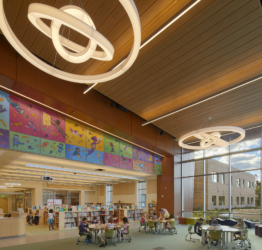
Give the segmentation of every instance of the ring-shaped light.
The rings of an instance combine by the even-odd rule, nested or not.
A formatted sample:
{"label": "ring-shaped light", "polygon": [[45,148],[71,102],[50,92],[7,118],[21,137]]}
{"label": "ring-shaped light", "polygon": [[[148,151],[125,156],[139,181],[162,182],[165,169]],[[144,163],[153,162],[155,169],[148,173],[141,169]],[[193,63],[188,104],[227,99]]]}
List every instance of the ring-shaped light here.
{"label": "ring-shaped light", "polygon": [[[215,126],[217,127],[213,127],[205,128],[193,131],[184,135],[179,138],[179,146],[188,149],[198,150],[201,149],[201,150],[206,149],[212,148],[223,147],[228,146],[240,141],[245,138],[245,130],[241,128],[232,126]],[[220,138],[221,134],[217,132],[221,131],[233,133],[237,133],[240,135],[235,139],[233,140],[228,142]],[[195,146],[189,145],[184,143],[184,141],[191,137],[196,137],[196,138],[201,140],[199,146]]]}
{"label": "ring-shaped light", "polygon": [[20,186],[22,184],[18,183],[6,183],[4,184],[8,187],[16,186]]}
{"label": "ring-shaped light", "polygon": [[[104,50],[104,53],[98,55],[104,55],[100,58],[103,60],[112,60],[114,52],[114,49],[111,43],[100,33],[96,31],[95,26],[90,16],[82,9],[76,6],[71,5],[65,6],[59,9],[43,4],[33,3],[29,5],[28,13],[28,17],[31,23],[44,34],[51,38],[55,48],[60,55],[66,60],[73,63],[81,63],[87,61],[95,53],[97,44]],[[79,53],[73,53],[67,50],[63,46],[65,46],[73,51],[75,47],[70,47],[69,40],[64,38],[63,36],[59,35],[59,31],[62,24],[78,32],[84,36],[90,39],[88,46],[81,51],[76,51]],[[43,18],[52,20],[50,28],[40,19]],[[43,28],[44,25],[48,28]],[[95,58],[100,59],[98,56]],[[62,47],[61,41],[63,45]]]}
{"label": "ring-shaped light", "polygon": [[133,0],[119,0],[123,7],[126,11],[130,19],[133,28],[134,34],[134,42],[131,51],[126,59],[124,63],[110,71],[102,74],[96,75],[80,75],[68,73],[55,68],[47,64],[38,58],[29,51],[25,47],[18,39],[13,32],[5,16],[3,4],[3,0],[0,0],[0,27],[2,31],[6,38],[10,43],[17,51],[23,57],[32,64],[41,70],[55,77],[68,81],[79,83],[97,83],[109,81],[118,77],[128,70],[133,64],[136,59],[139,52],[141,40],[141,28],[139,16],[137,9]]}

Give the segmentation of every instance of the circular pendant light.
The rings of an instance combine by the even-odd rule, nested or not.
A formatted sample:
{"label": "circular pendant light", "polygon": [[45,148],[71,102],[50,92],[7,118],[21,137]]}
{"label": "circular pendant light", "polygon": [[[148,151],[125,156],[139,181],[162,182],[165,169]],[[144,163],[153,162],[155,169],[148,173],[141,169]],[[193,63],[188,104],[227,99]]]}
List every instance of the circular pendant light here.
{"label": "circular pendant light", "polygon": [[11,183],[6,183],[4,184],[8,187],[19,186],[22,184],[18,183],[13,183],[9,182]]}
{"label": "circular pendant light", "polygon": [[0,185],[0,189],[6,189],[8,187],[6,186]]}

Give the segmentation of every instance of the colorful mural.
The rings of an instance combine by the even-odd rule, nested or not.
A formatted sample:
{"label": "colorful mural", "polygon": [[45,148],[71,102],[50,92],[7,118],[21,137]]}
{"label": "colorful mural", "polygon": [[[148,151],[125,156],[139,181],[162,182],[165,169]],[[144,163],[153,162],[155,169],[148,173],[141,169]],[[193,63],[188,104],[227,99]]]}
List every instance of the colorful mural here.
{"label": "colorful mural", "polygon": [[9,149],[9,130],[7,130],[0,128],[0,147],[3,148]]}
{"label": "colorful mural", "polygon": [[40,108],[37,106],[19,98],[10,95],[9,101],[10,105],[10,111],[9,109],[10,119],[10,131],[12,131],[16,132],[33,136],[40,137]]}
{"label": "colorful mural", "polygon": [[149,173],[162,174],[162,158],[118,139],[100,132],[69,119],[65,118],[58,114],[37,106],[19,98],[0,91],[0,148],[4,148],[9,149],[55,157],[103,165]]}
{"label": "colorful mural", "polygon": [[115,155],[119,156],[119,140],[115,138],[105,134],[104,137],[104,152],[106,153]]}
{"label": "colorful mural", "polygon": [[38,137],[28,135],[20,133],[14,132],[15,131],[10,131],[10,136],[9,134],[10,142],[10,149],[27,152],[32,153],[40,154],[40,149],[42,146],[40,143],[40,138]]}
{"label": "colorful mural", "polygon": [[135,170],[143,172],[150,173],[154,174],[155,173],[154,164],[152,163],[147,162],[138,160],[133,160],[133,170]]}
{"label": "colorful mural", "polygon": [[154,170],[155,174],[162,175],[162,165],[155,164],[154,166]]}
{"label": "colorful mural", "polygon": [[96,150],[91,153],[93,154],[89,154],[88,151],[90,149],[87,149],[86,160],[87,162],[97,164],[104,165],[104,152],[96,151]]}
{"label": "colorful mural", "polygon": [[0,129],[10,130],[9,129],[9,101],[8,103],[9,98],[9,94],[8,94],[4,92],[0,91]]}
{"label": "colorful mural", "polygon": [[120,163],[119,167],[121,168],[128,169],[132,170],[133,168],[133,159],[125,157],[124,158],[122,154],[120,157]]}
{"label": "colorful mural", "polygon": [[133,156],[133,149],[132,145],[122,141],[120,141],[120,154],[121,158],[122,156],[126,158],[131,158],[132,160]]}
{"label": "colorful mural", "polygon": [[86,150],[85,148],[73,145],[66,144],[65,154],[65,158],[67,159],[79,161],[86,161]]}
{"label": "colorful mural", "polygon": [[41,148],[41,153],[42,155],[51,156],[62,158],[65,158],[65,143],[53,141],[51,140],[41,138],[41,144],[40,142]]}
{"label": "colorful mural", "polygon": [[87,144],[86,146],[88,150],[87,149],[88,155],[94,154],[92,153],[95,151],[105,152],[104,151],[104,134],[93,129],[89,128],[88,127],[86,132],[87,134]]}
{"label": "colorful mural", "polygon": [[154,159],[155,164],[162,165],[162,157],[161,157],[157,155],[154,156],[155,161]]}
{"label": "colorful mural", "polygon": [[40,137],[42,138],[59,142],[65,143],[65,139],[69,136],[65,133],[65,118],[50,111],[45,109],[41,108],[40,113],[41,120],[40,121],[40,130],[41,128]]}
{"label": "colorful mural", "polygon": [[65,121],[66,122],[65,129],[65,133],[67,134],[66,143],[69,144],[81,147],[85,147],[85,149],[87,144],[86,141],[86,127],[81,124],[74,121],[66,118]]}
{"label": "colorful mural", "polygon": [[107,153],[104,153],[104,165],[106,165],[114,167],[119,167],[119,157],[120,156]]}

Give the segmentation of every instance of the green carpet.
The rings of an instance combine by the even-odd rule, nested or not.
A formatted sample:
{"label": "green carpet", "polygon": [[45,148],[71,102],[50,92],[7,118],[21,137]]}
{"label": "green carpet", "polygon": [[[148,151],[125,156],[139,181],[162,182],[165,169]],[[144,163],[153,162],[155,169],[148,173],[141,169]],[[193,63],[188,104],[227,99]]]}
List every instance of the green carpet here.
{"label": "green carpet", "polygon": [[[190,249],[194,250],[207,249],[207,246],[203,246],[200,242],[185,242],[185,236],[187,232],[187,225],[177,225],[178,235],[161,235],[147,234],[144,232],[138,232],[138,229],[131,229],[132,242],[126,241],[122,243],[117,243],[116,247],[112,245],[110,240],[106,248],[111,249],[119,248],[126,250],[142,250],[146,250],[150,249],[161,250],[168,249],[166,250],[175,249]],[[88,244],[76,245],[77,237],[72,237],[74,238],[58,239],[58,240],[22,245],[1,248],[1,250],[63,250],[91,249],[96,249],[100,246],[92,243],[87,245]],[[251,240],[252,246],[252,250],[257,250],[261,249],[262,239],[254,235],[254,228],[249,231],[249,237]],[[218,246],[216,247],[211,247],[211,249],[220,249]],[[1,247],[1,240],[0,245]]]}

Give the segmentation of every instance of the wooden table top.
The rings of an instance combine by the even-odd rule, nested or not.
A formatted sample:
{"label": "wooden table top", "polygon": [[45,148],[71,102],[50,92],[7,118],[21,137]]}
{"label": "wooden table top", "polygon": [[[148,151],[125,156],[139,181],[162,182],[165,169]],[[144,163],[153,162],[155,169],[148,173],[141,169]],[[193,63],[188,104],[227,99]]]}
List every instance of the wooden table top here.
{"label": "wooden table top", "polygon": [[[102,225],[99,225],[95,226],[97,225],[93,226],[89,225],[89,228],[92,229],[99,230],[104,229],[106,225],[104,224],[100,224]],[[123,227],[123,225],[117,224],[115,226],[114,224],[114,229],[118,229]]]}

